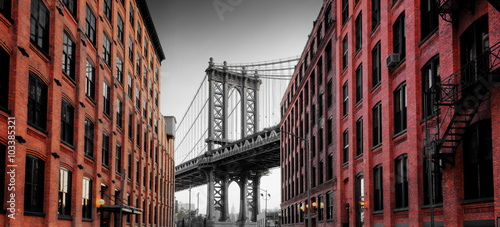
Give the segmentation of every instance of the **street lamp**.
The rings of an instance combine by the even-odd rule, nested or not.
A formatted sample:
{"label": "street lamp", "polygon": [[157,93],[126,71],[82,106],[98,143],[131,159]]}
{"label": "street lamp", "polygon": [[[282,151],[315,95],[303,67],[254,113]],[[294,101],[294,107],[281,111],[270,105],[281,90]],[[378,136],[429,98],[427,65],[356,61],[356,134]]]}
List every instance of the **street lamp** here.
{"label": "street lamp", "polygon": [[[285,131],[280,130],[278,131],[299,139],[305,142],[306,158],[307,162],[306,169],[306,181],[307,181],[306,185],[307,195],[308,200],[307,198],[308,203],[311,203],[310,192],[310,161],[309,144],[309,140],[305,138],[296,135]],[[311,227],[311,206],[306,205],[307,210],[308,209],[306,217],[307,217],[307,227]]]}
{"label": "street lamp", "polygon": [[262,192],[261,195],[263,197],[265,196],[265,198],[262,198],[265,200],[265,210],[264,221],[264,225],[267,226],[267,201],[271,198],[267,198],[272,196],[271,195],[267,193],[267,190],[261,189],[262,190],[266,193],[263,194]]}

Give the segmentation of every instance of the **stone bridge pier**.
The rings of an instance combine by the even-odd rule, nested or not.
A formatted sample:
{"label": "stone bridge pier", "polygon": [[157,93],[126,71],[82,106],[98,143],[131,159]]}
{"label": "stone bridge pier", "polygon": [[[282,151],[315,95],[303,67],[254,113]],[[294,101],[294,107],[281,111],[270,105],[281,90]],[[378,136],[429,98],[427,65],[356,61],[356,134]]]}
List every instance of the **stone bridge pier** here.
{"label": "stone bridge pier", "polygon": [[[229,171],[217,171],[217,169],[213,167],[208,168],[204,169],[207,179],[208,184],[207,187],[207,227],[212,227],[235,226],[239,227],[256,226],[257,216],[259,213],[260,178],[268,172],[260,172],[243,170]],[[231,182],[235,182],[239,185],[240,191],[240,200],[239,215],[235,223],[229,219],[229,214],[228,187]]]}

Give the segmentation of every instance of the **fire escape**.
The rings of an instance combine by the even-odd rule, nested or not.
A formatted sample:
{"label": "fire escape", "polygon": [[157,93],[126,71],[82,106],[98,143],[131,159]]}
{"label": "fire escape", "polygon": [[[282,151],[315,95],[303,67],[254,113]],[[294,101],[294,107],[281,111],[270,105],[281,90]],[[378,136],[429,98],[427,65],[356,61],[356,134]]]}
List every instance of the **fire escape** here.
{"label": "fire escape", "polygon": [[[432,97],[434,108],[439,107],[443,112],[439,113],[434,117],[426,117],[426,137],[424,141],[424,150],[426,155],[432,155],[433,162],[444,168],[446,163],[455,166],[455,153],[467,129],[471,123],[480,106],[481,102],[489,97],[490,91],[494,82],[499,82],[500,68],[500,42],[495,44],[476,57],[465,64],[457,71],[433,85],[426,93],[426,101],[428,96]],[[437,0],[439,5],[438,12],[443,19],[454,24],[458,22],[458,14],[461,10],[468,9],[473,10],[475,0]],[[497,10],[500,5],[500,0],[488,0]],[[431,110],[425,110],[426,114]]]}

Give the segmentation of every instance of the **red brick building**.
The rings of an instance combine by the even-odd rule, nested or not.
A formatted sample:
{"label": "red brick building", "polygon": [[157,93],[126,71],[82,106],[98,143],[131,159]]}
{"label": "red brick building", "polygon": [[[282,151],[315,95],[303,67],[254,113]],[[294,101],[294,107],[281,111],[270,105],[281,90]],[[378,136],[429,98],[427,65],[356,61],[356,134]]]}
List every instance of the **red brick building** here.
{"label": "red brick building", "polygon": [[96,1],[74,0],[53,1],[41,0],[22,1],[16,0],[0,1],[0,189],[0,226],[118,226],[120,215],[123,226],[146,224],[157,226],[172,226],[173,220],[173,126],[175,118],[164,118],[159,111],[160,65],[165,57],[145,0],[102,0]]}
{"label": "red brick building", "polygon": [[[435,226],[499,226],[500,217],[500,140],[496,139],[500,137],[500,89],[498,67],[500,63],[500,18],[499,1],[421,0],[325,0],[308,40],[289,87],[282,101],[282,115],[281,130],[292,134],[282,133],[281,147],[282,193],[282,223],[286,226],[307,226],[309,217],[313,226],[431,226],[431,215]],[[310,179],[306,176],[309,163]],[[310,188],[310,203],[308,199],[308,184]],[[307,214],[311,203],[311,215]]]}

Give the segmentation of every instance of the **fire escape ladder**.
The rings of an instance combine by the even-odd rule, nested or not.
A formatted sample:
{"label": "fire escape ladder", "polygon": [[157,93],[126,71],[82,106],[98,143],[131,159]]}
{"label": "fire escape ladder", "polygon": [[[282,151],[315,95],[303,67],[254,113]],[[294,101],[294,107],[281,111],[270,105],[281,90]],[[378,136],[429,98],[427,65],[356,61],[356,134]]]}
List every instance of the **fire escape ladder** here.
{"label": "fire escape ladder", "polygon": [[[493,83],[498,80],[500,68],[500,42],[498,42],[475,59],[467,63],[454,73],[432,87],[426,95],[432,95],[432,97],[439,97],[434,100],[434,105],[445,107],[446,111],[444,114],[439,114],[435,117],[436,121],[435,124],[429,124],[429,118],[426,118],[426,125],[434,125],[426,131],[428,138],[425,139],[424,149],[427,153],[432,155],[434,162],[444,168],[444,164],[448,163],[453,166],[455,163],[455,153],[476,113],[477,113],[481,103],[489,94],[490,89]],[[483,98],[476,96],[483,93]]]}

